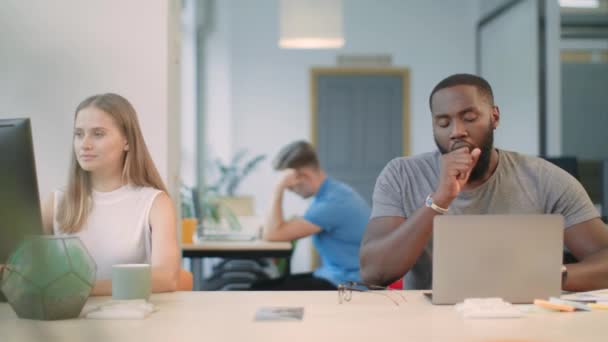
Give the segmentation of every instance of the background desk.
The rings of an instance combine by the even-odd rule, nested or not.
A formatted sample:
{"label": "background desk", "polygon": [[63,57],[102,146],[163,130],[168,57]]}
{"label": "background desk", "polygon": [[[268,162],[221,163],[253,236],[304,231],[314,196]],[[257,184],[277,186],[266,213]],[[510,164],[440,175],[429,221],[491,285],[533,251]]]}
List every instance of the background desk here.
{"label": "background desk", "polygon": [[292,252],[292,246],[290,242],[271,242],[260,240],[252,241],[205,241],[200,244],[192,244],[182,245],[182,256],[191,258],[192,262],[192,269],[194,281],[194,289],[200,289],[202,278],[202,271],[201,259],[207,257],[236,258],[253,259],[273,257],[286,259],[286,274],[290,273],[290,260]]}
{"label": "background desk", "polygon": [[[0,303],[0,341],[86,341],[91,342],[120,341],[188,341],[283,342],[316,341],[383,342],[406,341],[424,342],[429,341],[464,341],[469,342],[488,341],[596,342],[608,340],[606,325],[608,321],[608,311],[581,312],[569,313],[535,312],[518,319],[464,319],[450,306],[432,306],[421,292],[404,292],[408,302],[397,307],[382,296],[365,293],[353,293],[352,301],[344,304],[338,304],[337,291],[285,292],[243,292],[187,292],[153,295],[151,300],[160,310],[145,320],[120,321],[78,320],[43,322],[17,319],[7,303]],[[254,322],[254,315],[258,308],[264,306],[304,306],[304,320],[297,322]],[[89,306],[102,302],[108,298],[95,298],[89,301]]]}

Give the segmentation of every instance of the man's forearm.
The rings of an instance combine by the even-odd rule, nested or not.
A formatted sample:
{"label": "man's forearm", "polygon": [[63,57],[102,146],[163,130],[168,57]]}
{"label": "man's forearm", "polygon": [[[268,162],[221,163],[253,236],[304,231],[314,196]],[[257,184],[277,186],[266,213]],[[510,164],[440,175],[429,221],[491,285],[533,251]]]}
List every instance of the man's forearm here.
{"label": "man's forearm", "polygon": [[608,288],[608,249],[603,249],[587,257],[578,263],[570,264],[566,265],[568,273],[566,281],[563,288],[568,291],[587,291]]}
{"label": "man's forearm", "polygon": [[432,234],[433,219],[438,213],[431,209],[426,207],[422,207],[416,211],[413,215],[391,232],[376,239],[372,237],[369,239],[364,239],[361,251],[361,274],[364,282],[381,285],[386,285],[401,277],[412,268],[426,246]]}
{"label": "man's forearm", "polygon": [[277,187],[273,193],[273,197],[271,203],[271,207],[267,216],[266,221],[264,227],[264,238],[268,239],[272,238],[274,232],[278,231],[279,227],[284,223],[284,219],[282,206],[284,190],[281,187]]}

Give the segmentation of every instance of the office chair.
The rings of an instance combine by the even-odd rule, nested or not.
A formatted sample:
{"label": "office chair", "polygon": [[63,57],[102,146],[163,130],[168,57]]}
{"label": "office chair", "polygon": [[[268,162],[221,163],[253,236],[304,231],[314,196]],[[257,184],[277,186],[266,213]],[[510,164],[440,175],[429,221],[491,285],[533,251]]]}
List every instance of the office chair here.
{"label": "office chair", "polygon": [[562,156],[560,157],[542,157],[546,160],[561,168],[570,174],[578,180],[580,180],[579,176],[578,161],[576,157],[570,156]]}
{"label": "office chair", "polygon": [[177,288],[178,291],[192,291],[194,283],[193,282],[193,274],[190,272],[183,269],[180,269]]}

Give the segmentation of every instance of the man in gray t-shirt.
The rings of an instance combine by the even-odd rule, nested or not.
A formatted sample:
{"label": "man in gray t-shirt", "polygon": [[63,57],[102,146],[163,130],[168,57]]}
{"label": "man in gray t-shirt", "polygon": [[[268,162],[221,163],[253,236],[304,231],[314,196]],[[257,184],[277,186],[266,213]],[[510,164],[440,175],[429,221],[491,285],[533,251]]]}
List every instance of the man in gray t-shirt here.
{"label": "man in gray t-shirt", "polygon": [[[439,151],[411,157],[397,158],[388,163],[378,178],[374,189],[372,214],[361,247],[361,276],[366,283],[387,284],[405,275],[404,288],[409,289],[428,289],[431,285],[432,263],[432,224],[434,216],[445,214],[560,214],[564,216],[565,226],[564,240],[566,247],[580,262],[566,265],[567,275],[564,289],[575,291],[608,288],[608,232],[587,194],[578,181],[561,169],[542,159],[493,148],[493,132],[498,126],[500,115],[498,107],[494,105],[491,87],[484,79],[473,75],[457,74],[444,79],[433,90],[429,100],[433,117],[433,132]],[[454,241],[454,248],[458,248],[458,242]]]}

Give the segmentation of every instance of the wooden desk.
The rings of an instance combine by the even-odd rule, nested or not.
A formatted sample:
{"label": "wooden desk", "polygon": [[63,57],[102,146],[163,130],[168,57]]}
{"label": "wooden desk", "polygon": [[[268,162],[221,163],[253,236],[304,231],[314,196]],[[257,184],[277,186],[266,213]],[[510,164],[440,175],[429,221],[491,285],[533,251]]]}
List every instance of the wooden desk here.
{"label": "wooden desk", "polygon": [[199,244],[192,244],[182,245],[182,256],[192,258],[192,269],[195,289],[200,289],[200,283],[202,278],[201,269],[201,259],[207,257],[238,258],[253,259],[269,257],[286,258],[286,273],[289,274],[290,270],[290,260],[292,252],[292,246],[290,242],[270,242],[262,240],[255,240],[253,241],[206,241]]}
{"label": "wooden desk", "polygon": [[[608,320],[608,311],[560,313],[534,311],[519,319],[464,319],[450,306],[434,306],[418,291],[404,292],[408,302],[397,307],[382,296],[365,293],[354,293],[351,303],[338,304],[337,291],[309,292],[245,292],[187,292],[153,295],[151,300],[160,310],[144,320],[121,321],[77,320],[42,322],[17,319],[7,303],[0,303],[0,340],[5,341],[60,341],[64,342],[81,341],[101,342],[106,341],[185,341],[285,342],[338,341],[360,342],[427,341],[461,341],[472,342],[483,341],[604,342],[608,340],[608,332],[605,327]],[[304,320],[297,322],[257,322],[253,321],[256,310],[263,306],[304,306]],[[88,305],[102,302],[108,298],[93,298]]]}

